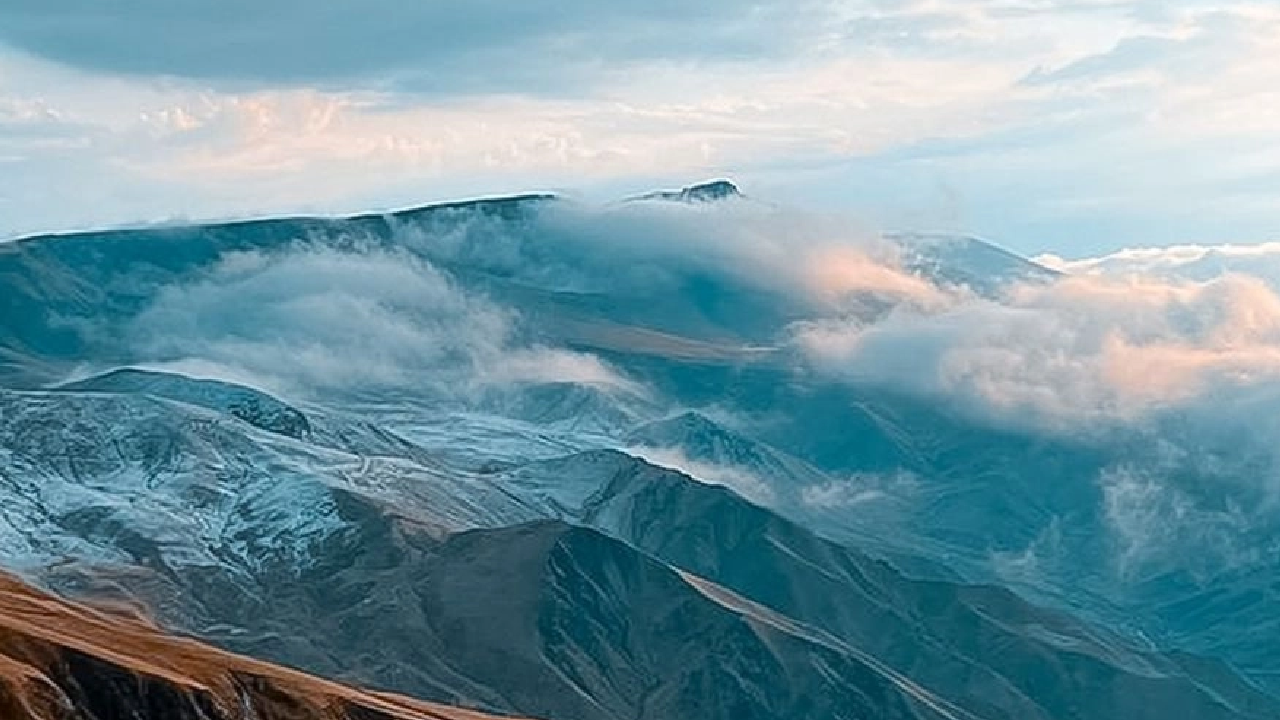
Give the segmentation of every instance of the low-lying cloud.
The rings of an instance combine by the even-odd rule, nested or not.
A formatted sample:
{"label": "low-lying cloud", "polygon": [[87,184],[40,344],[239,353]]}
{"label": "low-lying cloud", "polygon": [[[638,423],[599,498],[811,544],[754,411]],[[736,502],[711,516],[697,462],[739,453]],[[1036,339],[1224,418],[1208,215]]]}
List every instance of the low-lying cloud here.
{"label": "low-lying cloud", "polygon": [[259,384],[351,389],[378,386],[469,389],[486,384],[549,380],[623,385],[629,381],[594,355],[549,346],[532,338],[515,310],[454,281],[445,268],[465,268],[513,286],[584,297],[681,298],[693,307],[707,298],[723,306],[770,296],[796,322],[776,326],[776,343],[794,349],[808,368],[845,383],[887,387],[946,400],[980,419],[1066,432],[1144,420],[1153,414],[1280,379],[1280,296],[1262,280],[1236,273],[1207,280],[1089,273],[1012,284],[995,297],[958,286],[907,269],[897,246],[843,218],[801,212],[744,199],[709,203],[634,202],[596,208],[568,201],[547,202],[521,220],[463,210],[398,221],[392,243],[315,243],[285,252],[229,254],[195,282],[165,288],[131,324],[126,339],[141,361],[260,379]]}
{"label": "low-lying cloud", "polygon": [[846,216],[807,212],[741,197],[712,202],[631,201],[596,207],[566,200],[546,203],[524,226],[515,226],[499,217],[461,213],[434,224],[404,223],[397,229],[403,243],[437,262],[461,264],[530,285],[563,292],[655,295],[677,290],[695,276],[713,278],[771,294],[814,312],[831,312],[847,306],[851,301],[873,299],[886,303],[933,308],[944,302],[944,292],[901,266],[898,246]]}
{"label": "low-lying cloud", "polygon": [[546,381],[628,384],[619,374],[595,356],[521,341],[517,314],[459,286],[431,264],[402,252],[341,250],[311,247],[280,253],[251,252],[227,255],[200,281],[163,288],[150,307],[133,320],[126,335],[139,361],[281,389],[342,390],[413,388],[420,392],[464,392],[484,385]]}
{"label": "low-lying cloud", "polygon": [[627,448],[627,452],[652,464],[676,470],[706,484],[725,486],[750,502],[767,507],[775,505],[778,501],[777,493],[767,480],[748,469],[728,464],[715,463],[694,459],[678,448],[641,447]]}
{"label": "low-lying cloud", "polygon": [[900,308],[879,321],[868,322],[856,317],[822,318],[794,326],[794,342],[819,368],[849,382],[874,384],[954,399],[966,410],[988,413],[1003,421],[1073,430],[1088,422],[1136,421],[1151,412],[1229,388],[1280,379],[1280,298],[1258,279],[1233,275],[1206,282],[1068,276],[1055,283],[1014,286],[1000,302],[959,296],[937,311]]}
{"label": "low-lying cloud", "polygon": [[[709,277],[719,284],[718,293],[767,293],[798,322],[779,330],[778,343],[799,350],[804,362],[822,374],[853,384],[882,386],[948,400],[980,419],[1072,433],[1116,423],[1135,423],[1168,409],[1194,407],[1198,401],[1280,379],[1280,295],[1264,281],[1243,273],[1223,273],[1203,280],[1165,275],[1076,272],[1012,282],[996,295],[945,281],[983,271],[982,267],[942,267],[967,260],[959,249],[928,276],[908,269],[903,248],[845,217],[804,212],[742,198],[712,203],[630,202],[595,208],[568,201],[549,202],[522,224],[483,214],[399,227],[399,242],[442,266],[463,265],[524,285],[560,292],[640,297],[676,296]],[[1265,248],[1235,255],[1268,256]]]}
{"label": "low-lying cloud", "polygon": [[[1120,577],[1131,581],[1177,568],[1199,581],[1267,561],[1275,555],[1274,510],[1259,493],[1222,493],[1224,481],[1189,488],[1174,480],[1170,467],[1125,465],[1105,469],[1098,480],[1103,494],[1104,523],[1112,548],[1112,570]],[[1206,488],[1217,497],[1205,498]]]}
{"label": "low-lying cloud", "polygon": [[918,489],[919,479],[912,471],[898,470],[891,472],[881,473],[863,472],[840,478],[835,478],[823,483],[806,486],[800,490],[800,502],[810,509],[830,511],[845,511],[871,504],[899,503],[910,497]]}

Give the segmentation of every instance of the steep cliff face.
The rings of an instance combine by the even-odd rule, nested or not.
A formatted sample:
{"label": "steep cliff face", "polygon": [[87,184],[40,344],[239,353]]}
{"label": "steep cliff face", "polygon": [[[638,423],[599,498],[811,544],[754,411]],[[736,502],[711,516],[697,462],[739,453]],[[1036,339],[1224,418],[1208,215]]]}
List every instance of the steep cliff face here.
{"label": "steep cliff face", "polygon": [[491,716],[354,689],[281,667],[220,651],[197,641],[165,635],[144,620],[123,611],[102,610],[65,601],[28,586],[12,576],[0,573],[0,716],[6,720],[272,720],[483,720]]}

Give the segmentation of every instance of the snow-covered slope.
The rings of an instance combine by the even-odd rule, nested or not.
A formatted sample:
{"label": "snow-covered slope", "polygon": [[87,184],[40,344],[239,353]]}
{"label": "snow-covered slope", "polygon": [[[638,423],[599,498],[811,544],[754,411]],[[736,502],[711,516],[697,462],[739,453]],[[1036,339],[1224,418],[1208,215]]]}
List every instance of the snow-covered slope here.
{"label": "snow-covered slope", "polygon": [[[909,581],[888,567],[817,537],[729,492],[614,450],[591,451],[487,473],[416,465],[402,458],[369,459],[260,429],[230,414],[146,395],[61,391],[4,393],[0,398],[4,458],[5,556],[46,581],[69,590],[104,577],[160,608],[164,620],[230,647],[325,673],[338,672],[439,700],[472,699],[491,709],[568,717],[667,716],[714,698],[696,675],[720,666],[720,656],[689,654],[732,617],[705,601],[682,628],[640,638],[622,629],[663,602],[682,607],[705,594],[665,567],[685,569],[762,604],[778,616],[755,620],[769,647],[733,651],[750,668],[753,658],[770,656],[811,668],[755,677],[704,712],[710,717],[742,717],[738,696],[760,698],[759,717],[831,717],[825,706],[787,706],[763,700],[823,682],[805,693],[850,703],[882,685],[872,716],[930,717],[901,680],[927,687],[925,707],[958,705],[991,717],[1057,717],[1058,693],[1077,693],[1056,680],[1052,693],[1039,687],[1008,648],[1057,653],[1062,642],[1003,625],[1014,616],[1034,616],[1075,649],[1099,642],[1097,632],[997,593],[1002,622],[956,622],[967,588]],[[1172,660],[1130,650],[1116,637],[1089,651],[1090,666],[1141,695],[1151,672],[1172,689],[1182,687],[1184,670]],[[540,557],[531,537],[498,529],[549,518],[594,528],[629,545],[572,530]],[[344,661],[353,626],[369,639],[413,633],[413,649],[386,641],[364,662]],[[680,675],[661,680],[660,669],[620,659],[637,652],[682,658]],[[537,663],[515,673],[486,653],[519,654],[526,641]],[[402,591],[421,595],[428,619],[418,630],[399,602]],[[1188,684],[1169,695],[1216,718],[1214,705]],[[973,694],[953,678],[979,672],[1006,689]],[[982,636],[1006,649],[977,661],[957,648]],[[462,530],[494,529],[491,567]],[[538,624],[507,632],[496,629],[549,610],[547,593],[565,606]],[[542,671],[579,678],[560,692],[538,679]],[[1230,703],[1234,713],[1264,699],[1224,686],[1243,695]],[[640,696],[617,689],[629,683],[658,683]],[[637,572],[636,585],[613,586],[611,578]],[[325,593],[315,596],[321,578],[340,578]],[[624,603],[595,621],[600,604]],[[813,672],[818,665],[842,668],[832,676]],[[947,613],[925,610],[946,597]],[[860,598],[851,604],[828,604],[835,597]],[[796,623],[812,625],[822,633],[799,632]],[[436,659],[423,665],[422,653],[431,647]],[[823,632],[840,642],[816,642]]]}
{"label": "snow-covered slope", "polygon": [[62,389],[73,391],[97,391],[121,394],[140,394],[172,399],[229,414],[260,428],[300,439],[311,435],[311,427],[306,415],[297,409],[264,392],[226,382],[190,378],[172,373],[155,372],[130,368],[123,368],[111,372],[62,385]]}

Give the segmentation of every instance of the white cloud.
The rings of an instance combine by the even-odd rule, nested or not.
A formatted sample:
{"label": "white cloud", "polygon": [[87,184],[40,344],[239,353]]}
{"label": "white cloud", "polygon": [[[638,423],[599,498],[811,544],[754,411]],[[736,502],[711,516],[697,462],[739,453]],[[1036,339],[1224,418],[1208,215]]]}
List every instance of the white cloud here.
{"label": "white cloud", "polygon": [[1265,242],[1256,244],[1178,245],[1163,247],[1149,247],[1127,248],[1101,256],[1069,259],[1050,254],[1039,256],[1036,261],[1064,272],[1089,275],[1120,276],[1140,276],[1207,281],[1229,274],[1237,274],[1257,277],[1273,288],[1280,289],[1280,242]]}
{"label": "white cloud", "polygon": [[941,308],[949,302],[948,292],[935,286],[925,279],[907,272],[897,265],[896,260],[892,255],[876,257],[866,249],[846,246],[808,248],[800,252],[802,267],[798,285],[822,300],[836,304],[850,295],[871,295],[898,304],[904,304],[928,310]]}
{"label": "white cloud", "polygon": [[845,478],[833,479],[825,483],[804,487],[800,493],[800,501],[810,508],[822,510],[843,510],[873,503],[900,502],[907,498],[918,488],[919,478],[908,470],[898,470],[887,473],[857,473]]}
{"label": "white cloud", "polygon": [[1132,422],[1153,413],[1223,389],[1280,380],[1280,298],[1259,280],[1231,275],[1205,283],[1069,276],[1054,284],[1014,287],[1003,302],[957,298],[947,308],[931,312],[900,308],[879,322],[837,317],[798,324],[794,341],[820,368],[852,382],[879,384],[951,399],[970,412],[989,413],[1000,421],[1076,431],[1089,422]]}
{"label": "white cloud", "polygon": [[732,465],[711,463],[690,458],[678,448],[646,447],[626,448],[627,452],[652,464],[676,470],[706,484],[725,486],[744,498],[758,505],[770,506],[777,502],[777,494],[766,480],[746,469]]}
{"label": "white cloud", "polygon": [[849,306],[862,307],[870,300],[930,308],[945,302],[946,293],[901,267],[898,248],[846,216],[811,212],[749,199],[727,199],[712,203],[644,201],[596,205],[566,200],[542,206],[536,216],[520,227],[480,215],[447,227],[406,223],[396,228],[401,242],[441,262],[459,262],[539,287],[569,292],[655,297],[668,290],[676,294],[692,275],[742,284],[797,305],[829,312]]}
{"label": "white cloud", "polygon": [[1273,554],[1273,522],[1266,502],[1250,502],[1248,494],[1228,494],[1210,485],[1207,489],[1218,497],[1205,498],[1175,481],[1168,468],[1157,466],[1143,467],[1126,466],[1106,468],[1098,480],[1103,496],[1103,518],[1115,552],[1111,556],[1113,573],[1126,580],[1140,580],[1176,568],[1202,581],[1238,568],[1267,561]]}
{"label": "white cloud", "polygon": [[528,381],[559,381],[632,385],[595,356],[519,342],[517,314],[456,286],[447,276],[424,261],[404,253],[377,251],[348,251],[301,247],[278,254],[242,253],[227,255],[199,281],[165,288],[131,324],[126,339],[138,361],[280,389],[355,391],[385,387],[413,388],[445,394],[465,394],[486,385]]}

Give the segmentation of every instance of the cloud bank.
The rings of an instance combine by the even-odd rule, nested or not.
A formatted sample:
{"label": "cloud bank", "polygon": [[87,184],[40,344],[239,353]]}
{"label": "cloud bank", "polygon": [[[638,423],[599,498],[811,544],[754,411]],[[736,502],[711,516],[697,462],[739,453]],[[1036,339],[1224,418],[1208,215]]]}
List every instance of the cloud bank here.
{"label": "cloud bank", "polygon": [[1255,244],[1175,245],[1164,247],[1149,247],[1127,248],[1101,256],[1068,259],[1052,254],[1041,255],[1035,260],[1049,267],[1073,274],[1123,276],[1132,275],[1205,281],[1231,274],[1242,274],[1259,278],[1274,288],[1280,288],[1280,242],[1264,242]]}
{"label": "cloud bank", "polygon": [[808,213],[746,199],[707,204],[638,202],[599,207],[570,201],[547,202],[525,222],[466,212],[397,226],[392,249],[302,247],[280,254],[244,253],[225,257],[197,283],[166,289],[132,325],[129,339],[150,362],[212,364],[278,384],[288,379],[317,388],[405,385],[423,382],[455,387],[543,380],[617,384],[629,382],[593,355],[548,347],[532,340],[515,311],[458,284],[441,268],[459,267],[570,297],[697,298],[711,287],[725,298],[770,296],[796,320],[774,339],[819,374],[847,383],[887,387],[944,400],[985,421],[1026,425],[1063,433],[1095,432],[1109,424],[1134,424],[1280,381],[1280,296],[1262,280],[1233,272],[1202,281],[1166,276],[1089,273],[1008,285],[998,297],[984,296],[904,268],[901,249],[841,216]]}
{"label": "cloud bank", "polygon": [[764,292],[819,312],[832,312],[853,303],[861,309],[869,298],[890,305],[936,307],[945,301],[945,292],[902,267],[900,248],[845,214],[815,212],[739,198],[707,203],[636,201],[600,205],[566,200],[545,204],[526,226],[514,227],[503,219],[483,216],[450,217],[440,224],[405,224],[397,229],[401,242],[437,262],[460,264],[531,285],[560,292],[658,296],[677,290],[693,278],[715,278],[756,293]]}
{"label": "cloud bank", "polygon": [[1010,288],[1003,302],[960,298],[935,313],[899,309],[880,322],[867,323],[857,318],[828,318],[799,323],[794,329],[794,342],[819,368],[849,382],[880,384],[955,400],[958,406],[979,409],[1007,422],[1034,423],[1050,428],[1077,429],[1087,422],[1135,422],[1157,411],[1196,401],[1227,389],[1280,380],[1280,297],[1258,279],[1234,275],[1203,282],[1069,276],[1057,282]]}
{"label": "cloud bank", "polygon": [[448,276],[423,260],[403,252],[301,247],[278,254],[254,252],[227,255],[198,282],[164,288],[151,305],[131,322],[126,337],[142,362],[292,391],[410,389],[420,393],[463,394],[488,386],[525,382],[555,381],[631,385],[595,356],[528,343],[520,338],[518,314],[457,286]]}
{"label": "cloud bank", "polygon": [[678,448],[662,448],[643,446],[625,449],[626,452],[655,465],[679,471],[705,484],[724,486],[751,502],[766,507],[774,506],[778,501],[777,493],[768,480],[747,469],[729,464],[720,464],[693,459]]}

